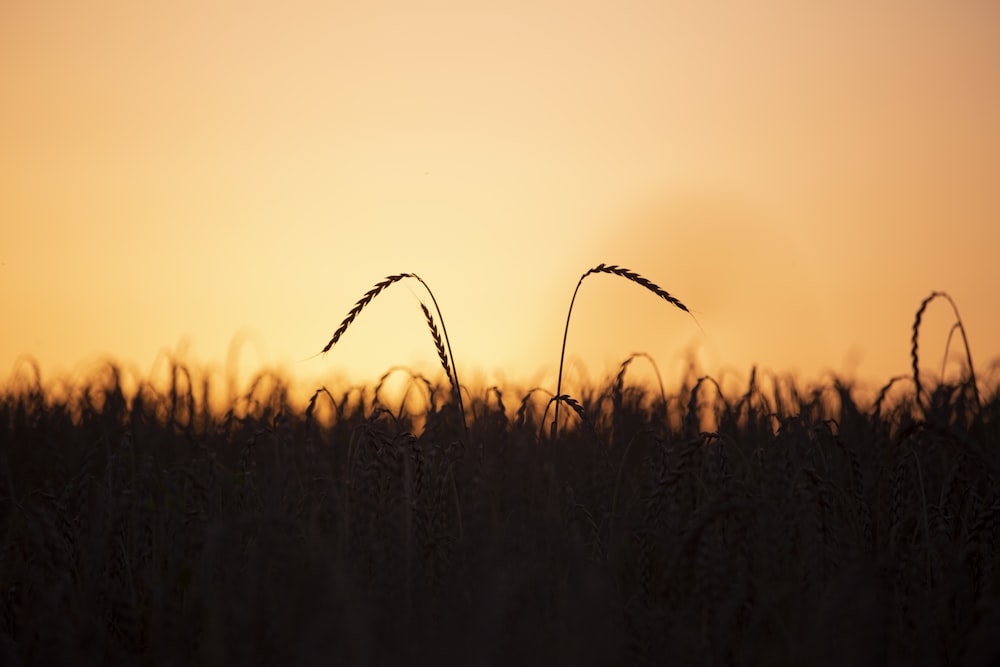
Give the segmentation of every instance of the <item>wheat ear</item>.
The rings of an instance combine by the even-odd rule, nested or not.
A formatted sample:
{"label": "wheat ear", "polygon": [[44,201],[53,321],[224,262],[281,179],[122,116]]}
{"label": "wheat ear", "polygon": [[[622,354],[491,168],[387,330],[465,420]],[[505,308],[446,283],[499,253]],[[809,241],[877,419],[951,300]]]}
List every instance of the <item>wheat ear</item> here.
{"label": "wheat ear", "polygon": [[558,434],[558,423],[560,403],[564,400],[561,389],[565,352],[569,326],[573,307],[577,294],[584,279],[594,273],[606,273],[620,276],[647,289],[674,306],[688,313],[700,328],[700,324],[687,307],[678,299],[654,283],[642,276],[626,268],[615,265],[607,265],[602,263],[585,272],[580,278],[573,293],[566,321],[561,353],[555,401],[554,419],[551,426],[551,435],[554,440]]}
{"label": "wheat ear", "polygon": [[392,284],[413,275],[408,273],[402,273],[400,274],[390,275],[380,282],[376,283],[374,287],[367,292],[354,306],[336,330],[329,341],[320,352],[326,354],[339,340],[363,309],[380,293]]}
{"label": "wheat ear", "polygon": [[441,364],[449,380],[454,397],[457,402],[461,403],[460,389],[458,385],[449,362],[449,354],[433,317],[426,305],[421,302],[421,308],[423,312],[437,352]]}

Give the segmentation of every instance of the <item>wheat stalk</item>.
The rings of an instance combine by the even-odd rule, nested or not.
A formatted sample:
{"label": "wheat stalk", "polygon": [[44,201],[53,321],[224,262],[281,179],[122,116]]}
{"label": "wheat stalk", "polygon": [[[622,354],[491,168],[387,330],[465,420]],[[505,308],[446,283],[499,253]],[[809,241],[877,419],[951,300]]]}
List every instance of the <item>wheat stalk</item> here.
{"label": "wheat stalk", "polygon": [[315,409],[317,400],[321,393],[325,393],[328,397],[336,413],[338,406],[337,401],[325,386],[315,390],[308,403],[305,413],[305,419],[307,426],[311,423],[313,413]]}
{"label": "wheat stalk", "polygon": [[706,380],[714,385],[719,396],[723,396],[722,390],[717,381],[711,377],[706,375],[698,378],[691,392],[688,403],[686,416],[684,421],[687,437],[693,437],[700,432],[700,422],[698,412],[698,401],[699,391]]}
{"label": "wheat stalk", "polygon": [[882,406],[890,390],[897,382],[908,379],[909,376],[903,375],[897,375],[890,379],[880,390],[873,404],[872,411],[872,419],[880,419]]}
{"label": "wheat stalk", "polygon": [[[535,392],[541,392],[547,394],[551,397],[552,395],[550,391],[540,387],[536,387],[529,390],[522,398],[518,409],[515,416],[515,424],[517,428],[524,427],[526,422],[528,410],[530,406],[530,401]],[[546,411],[551,402],[551,400],[546,406]],[[544,423],[544,413],[542,420]]]}
{"label": "wheat stalk", "polygon": [[661,401],[664,406],[666,405],[666,397],[661,374],[657,365],[652,356],[644,352],[640,352],[632,354],[620,364],[613,385],[613,396],[616,400],[620,400],[624,389],[624,377],[628,368],[634,360],[641,357],[646,359],[652,367],[659,385]]}
{"label": "wheat stalk", "polygon": [[468,430],[457,371],[442,314],[433,293],[425,281],[416,273],[400,273],[388,276],[376,284],[358,300],[338,327],[320,353],[326,353],[336,344],[365,307],[379,294],[393,284],[405,278],[412,278],[420,282],[430,297],[437,315],[437,319],[441,324],[440,333],[428,308],[422,301],[421,305],[441,362],[447,374],[452,390],[460,411],[463,427],[467,435]]}
{"label": "wheat stalk", "polygon": [[[977,410],[981,415],[981,405],[971,356],[971,352],[964,327],[956,305],[950,295],[945,292],[932,291],[921,303],[916,313],[914,323],[912,327],[911,350],[913,377],[916,388],[916,396],[918,405],[923,409],[923,404],[921,396],[922,390],[919,373],[918,340],[921,323],[924,312],[930,303],[937,298],[945,298],[951,306],[956,320],[953,328],[957,327],[961,335],[966,353],[966,360],[969,371],[969,381],[972,387]],[[950,343],[951,333],[949,333],[949,345]]]}
{"label": "wheat stalk", "polygon": [[626,268],[615,265],[607,265],[602,263],[585,272],[580,278],[573,293],[567,317],[562,345],[555,402],[554,419],[551,426],[551,435],[554,440],[558,434],[558,423],[560,403],[564,400],[561,387],[567,338],[571,316],[576,297],[582,283],[589,275],[599,273],[606,273],[620,276],[649,290],[659,297],[678,308],[688,313],[701,328],[695,317],[681,301],[656,284],[637,273]]}

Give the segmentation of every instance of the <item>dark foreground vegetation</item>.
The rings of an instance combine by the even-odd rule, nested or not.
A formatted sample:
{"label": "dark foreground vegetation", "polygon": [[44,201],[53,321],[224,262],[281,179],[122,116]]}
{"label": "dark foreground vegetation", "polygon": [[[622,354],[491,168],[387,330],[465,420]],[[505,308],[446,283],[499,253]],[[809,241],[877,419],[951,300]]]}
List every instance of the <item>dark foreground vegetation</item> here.
{"label": "dark foreground vegetation", "polygon": [[221,412],[210,410],[187,368],[174,367],[172,388],[125,391],[113,366],[82,386],[53,391],[31,383],[8,386],[0,399],[0,663],[170,665],[413,664],[989,665],[1000,659],[1000,577],[995,546],[1000,526],[1000,399],[967,382],[918,388],[910,377],[862,407],[846,383],[808,389],[775,380],[765,392],[755,378],[736,396],[723,396],[712,379],[689,378],[673,397],[629,386],[625,363],[619,376],[563,405],[562,426],[552,441],[550,395],[540,391],[514,397],[495,389],[465,396],[466,429],[450,392],[414,376],[405,410],[373,403],[371,391],[317,392],[308,405],[292,406],[279,379],[264,393],[258,385]]}

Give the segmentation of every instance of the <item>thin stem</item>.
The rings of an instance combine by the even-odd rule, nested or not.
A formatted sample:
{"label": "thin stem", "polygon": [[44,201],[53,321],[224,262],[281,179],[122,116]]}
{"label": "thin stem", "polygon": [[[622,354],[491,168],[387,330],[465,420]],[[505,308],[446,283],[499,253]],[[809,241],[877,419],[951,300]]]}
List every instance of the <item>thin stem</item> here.
{"label": "thin stem", "polygon": [[550,434],[553,440],[558,436],[559,409],[563,396],[561,387],[567,338],[570,320],[575,299],[584,279],[594,273],[608,273],[620,276],[645,288],[680,309],[688,313],[693,318],[700,329],[700,324],[694,316],[682,302],[665,290],[642,276],[626,268],[615,265],[607,265],[602,263],[584,273],[580,278],[574,290],[566,320],[560,358],[559,373],[557,381],[556,404]]}

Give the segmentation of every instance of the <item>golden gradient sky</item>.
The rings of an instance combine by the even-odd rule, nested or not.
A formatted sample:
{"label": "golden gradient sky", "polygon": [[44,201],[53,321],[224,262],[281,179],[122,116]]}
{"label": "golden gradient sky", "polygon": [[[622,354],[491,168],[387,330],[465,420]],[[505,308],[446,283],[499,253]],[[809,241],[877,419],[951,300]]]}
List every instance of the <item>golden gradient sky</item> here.
{"label": "golden gradient sky", "polygon": [[[403,271],[419,273],[437,294],[463,380],[553,382],[569,298],[582,271],[601,262],[625,265],[663,286],[690,306],[703,326],[615,276],[588,277],[577,301],[567,354],[596,377],[634,351],[650,352],[671,380],[690,349],[710,372],[748,372],[752,364],[817,378],[827,369],[881,381],[909,370],[909,330],[919,301],[932,290],[948,290],[960,308],[978,365],[1000,357],[1000,4],[986,0],[810,3],[787,0],[748,2],[286,2],[102,1],[79,3],[13,0],[0,7],[0,380],[23,352],[36,357],[49,377],[106,354],[149,370],[161,351],[187,348],[198,361],[223,364],[231,340],[241,331],[256,342],[242,352],[246,364],[280,364],[302,377],[341,372],[369,380],[396,363],[434,372],[437,360],[414,296],[417,286],[395,285],[368,307],[330,356],[300,361],[318,351],[356,300],[381,277]],[[934,303],[926,321],[928,368],[938,368],[951,316],[943,303]]]}

